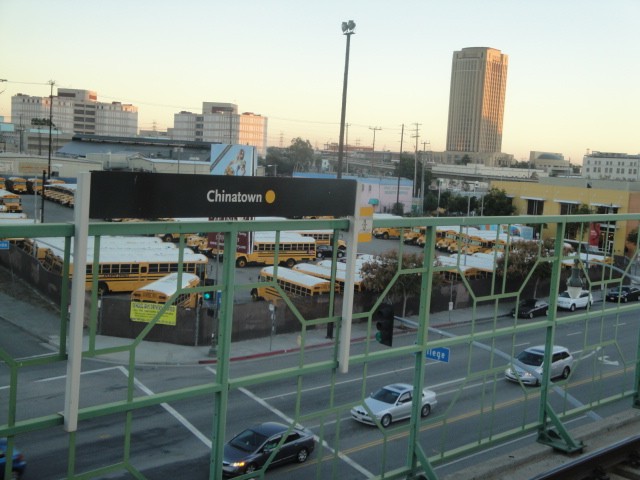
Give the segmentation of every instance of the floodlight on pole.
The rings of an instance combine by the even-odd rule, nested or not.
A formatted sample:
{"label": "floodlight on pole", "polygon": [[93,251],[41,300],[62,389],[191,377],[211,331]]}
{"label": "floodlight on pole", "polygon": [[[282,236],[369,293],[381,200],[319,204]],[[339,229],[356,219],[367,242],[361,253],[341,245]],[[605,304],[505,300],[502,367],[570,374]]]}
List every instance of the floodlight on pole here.
{"label": "floodlight on pole", "polygon": [[573,300],[579,297],[583,287],[581,278],[580,277],[580,269],[579,267],[580,263],[578,259],[575,259],[573,267],[571,269],[571,274],[567,282],[567,290],[569,295]]}
{"label": "floodlight on pole", "polygon": [[347,38],[346,44],[345,63],[343,85],[342,103],[340,129],[337,172],[337,177],[339,180],[342,176],[342,169],[344,149],[344,136],[345,130],[346,108],[347,89],[350,45],[350,36],[355,33],[354,31],[356,24],[352,19],[346,22],[342,22],[342,32]]}

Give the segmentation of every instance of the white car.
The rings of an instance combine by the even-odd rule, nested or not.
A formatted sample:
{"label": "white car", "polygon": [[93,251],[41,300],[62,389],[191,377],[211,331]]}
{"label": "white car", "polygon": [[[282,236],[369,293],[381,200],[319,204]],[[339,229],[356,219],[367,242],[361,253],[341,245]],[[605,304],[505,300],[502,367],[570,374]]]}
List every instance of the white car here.
{"label": "white car", "polygon": [[[398,383],[383,387],[365,399],[366,409],[364,405],[359,405],[351,409],[352,418],[362,423],[372,425],[376,424],[370,415],[368,409],[371,412],[384,428],[388,427],[392,422],[406,418],[411,417],[413,385],[402,383]],[[425,388],[422,393],[422,401],[420,413],[422,417],[428,416],[432,409],[437,403],[435,392]]]}
{"label": "white car", "polygon": [[[533,347],[527,348],[516,356],[514,364],[505,370],[505,378],[511,381],[531,385],[539,385],[544,369],[544,361],[545,345],[541,345]],[[558,346],[553,346],[552,355],[551,374],[550,378],[562,377],[564,379],[568,378],[571,372],[573,366],[574,358],[566,347]]]}
{"label": "white car", "polygon": [[590,292],[586,290],[582,290],[578,298],[571,298],[568,291],[563,292],[558,296],[557,301],[557,308],[574,311],[578,308],[583,308],[587,309],[591,306],[593,302],[593,298]]}

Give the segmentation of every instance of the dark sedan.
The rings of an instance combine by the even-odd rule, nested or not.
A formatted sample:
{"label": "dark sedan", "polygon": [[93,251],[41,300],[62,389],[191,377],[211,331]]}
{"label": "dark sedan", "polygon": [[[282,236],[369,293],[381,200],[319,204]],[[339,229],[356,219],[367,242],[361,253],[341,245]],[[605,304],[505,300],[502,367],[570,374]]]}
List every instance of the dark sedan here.
{"label": "dark sedan", "polygon": [[[316,245],[316,258],[331,258],[333,254],[333,249],[331,245]],[[338,250],[336,254],[337,258],[342,258],[346,255],[345,249],[338,248]]]}
{"label": "dark sedan", "polygon": [[[306,429],[294,427],[289,432],[289,426],[275,422],[267,422],[249,428],[241,432],[224,445],[223,472],[225,476],[236,476],[261,469],[275,450],[276,452],[269,466],[271,467],[291,462],[304,463],[315,447],[315,440],[312,432]],[[281,443],[283,435],[287,435],[283,443]]]}
{"label": "dark sedan", "polygon": [[633,286],[623,286],[610,289],[607,293],[605,297],[607,301],[615,302],[619,301],[625,303],[629,301],[636,301],[640,299],[640,288]]}
{"label": "dark sedan", "polygon": [[517,308],[513,308],[511,312],[511,316],[515,317],[517,312],[518,317],[523,318],[532,318],[536,316],[540,316],[547,315],[549,306],[547,302],[534,298],[530,298],[521,301]]}

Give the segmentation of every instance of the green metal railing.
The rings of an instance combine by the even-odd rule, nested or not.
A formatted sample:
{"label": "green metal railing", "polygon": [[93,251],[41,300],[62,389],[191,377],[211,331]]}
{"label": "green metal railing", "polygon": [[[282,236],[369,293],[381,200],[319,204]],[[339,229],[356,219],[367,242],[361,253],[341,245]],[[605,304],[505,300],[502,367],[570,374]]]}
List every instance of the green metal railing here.
{"label": "green metal railing", "polygon": [[[372,468],[374,478],[405,478],[422,473],[432,480],[438,479],[435,468],[444,462],[535,431],[539,441],[561,451],[574,452],[584,447],[572,437],[566,421],[596,408],[628,399],[629,407],[640,408],[640,338],[634,356],[621,356],[623,372],[633,376],[633,382],[621,382],[618,390],[599,391],[598,386],[604,373],[595,370],[590,382],[594,395],[587,404],[571,403],[571,382],[551,382],[549,370],[544,372],[539,390],[522,389],[523,396],[520,425],[504,428],[501,413],[508,407],[496,392],[497,379],[501,379],[506,361],[495,350],[495,344],[506,339],[512,345],[508,355],[514,356],[517,335],[539,331],[546,347],[545,361],[548,365],[558,328],[569,325],[585,326],[594,337],[583,336],[583,352],[596,352],[602,348],[619,349],[619,315],[640,310],[640,304],[617,305],[612,313],[599,306],[570,316],[557,316],[555,295],[550,296],[549,315],[539,320],[500,322],[500,306],[519,298],[535,269],[550,266],[549,292],[562,291],[563,260],[567,261],[562,240],[569,219],[576,223],[576,217],[559,216],[527,217],[442,218],[412,218],[376,220],[374,227],[426,227],[423,263],[409,267],[399,266],[393,280],[380,292],[371,307],[353,315],[353,322],[366,322],[368,335],[358,352],[349,354],[350,369],[361,374],[361,389],[356,400],[345,403],[338,400],[340,341],[336,341],[325,360],[309,361],[306,337],[311,329],[325,328],[333,322],[338,340],[343,322],[332,295],[327,316],[307,320],[287,298],[286,307],[293,311],[300,323],[300,350],[294,365],[246,376],[233,376],[230,369],[235,291],[256,288],[257,283],[238,284],[233,254],[223,256],[222,273],[216,285],[196,288],[198,292],[217,290],[223,292],[218,321],[216,374],[213,381],[138,397],[135,392],[136,350],[156,323],[160,315],[129,343],[119,347],[102,348],[96,340],[98,311],[97,278],[93,282],[84,358],[96,358],[116,352],[128,353],[126,391],[124,399],[79,408],[78,425],[111,415],[123,422],[123,453],[120,461],[85,471],[78,466],[78,432],[63,432],[64,417],[57,411],[29,416],[20,396],[24,375],[33,367],[66,363],[68,352],[63,341],[57,351],[35,358],[17,359],[0,349],[1,408],[0,437],[7,437],[10,452],[27,434],[55,430],[68,445],[67,479],[88,479],[127,470],[134,478],[145,479],[133,451],[136,412],[197,397],[211,399],[211,449],[209,479],[222,477],[222,461],[231,392],[245,388],[290,380],[296,384],[296,397],[289,415],[296,424],[319,423],[319,452],[314,469],[316,478],[340,478],[342,417],[367,394],[368,372],[384,364],[413,357],[413,391],[421,392],[429,375],[424,358],[429,349],[445,347],[467,354],[466,379],[453,391],[451,400],[436,414],[422,420],[418,401],[412,405],[411,421],[392,429],[379,428],[382,437],[376,444],[379,455]],[[436,264],[437,226],[450,225],[461,229],[478,224],[520,224],[539,226],[555,224],[557,235],[551,256],[538,256],[536,267],[524,278],[522,287],[514,288],[507,278],[488,274],[484,281],[489,293],[475,293],[473,282],[462,273],[463,256],[458,256],[458,285],[469,295],[469,328],[456,336],[434,328],[431,322],[433,300],[441,274],[451,274],[451,267]],[[350,227],[347,219],[274,221],[268,224],[249,221],[207,222],[91,223],[88,234],[99,240],[104,235],[150,235],[172,233],[222,232],[226,251],[235,251],[238,232],[332,229],[338,235]],[[415,341],[381,350],[376,342],[374,313],[388,295],[394,284],[405,275],[420,276],[420,291],[415,328],[409,335]],[[67,310],[70,296],[69,263],[74,225],[43,224],[30,226],[0,226],[0,238],[66,237],[66,245],[60,308],[60,338],[67,338]],[[472,399],[482,426],[475,441],[460,445],[452,441],[452,427],[465,420],[463,402],[470,401],[463,388],[472,383],[482,392]],[[635,254],[617,267],[599,264],[596,277],[583,265],[591,291],[604,291],[632,275],[637,258]],[[329,381],[327,405],[321,410],[307,411],[302,403],[304,380],[320,375]],[[618,226],[640,220],[640,214],[579,216],[583,231],[593,222],[616,222]],[[407,453],[400,467],[387,456],[392,442],[403,441]],[[489,305],[493,306],[493,319],[478,319],[478,308]],[[604,316],[613,316],[613,334],[605,334]],[[401,240],[387,242],[402,254],[408,249]],[[538,408],[534,419],[527,412],[533,402]],[[425,445],[424,432],[437,432]],[[9,477],[11,460],[8,453],[5,478]],[[515,261],[507,249],[504,264]],[[613,235],[623,235],[623,228],[618,228]],[[178,247],[185,248],[182,235]]]}

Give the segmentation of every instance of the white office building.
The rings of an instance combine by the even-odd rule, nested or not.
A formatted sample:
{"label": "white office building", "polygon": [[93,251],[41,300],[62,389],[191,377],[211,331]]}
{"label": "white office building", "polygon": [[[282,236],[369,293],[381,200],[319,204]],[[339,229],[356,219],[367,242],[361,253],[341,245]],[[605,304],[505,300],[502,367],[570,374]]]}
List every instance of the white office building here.
{"label": "white office building", "polygon": [[617,153],[592,151],[583,157],[583,161],[582,176],[589,179],[628,181],[636,181],[640,180],[640,154],[633,155],[629,155],[625,153]]}
{"label": "white office building", "polygon": [[53,123],[58,130],[65,133],[90,134],[105,136],[137,136],[138,124],[138,108],[130,104],[123,104],[119,102],[99,102],[97,92],[86,90],[59,88],[54,96],[52,106],[50,97],[36,97],[23,94],[17,94],[12,97],[12,123],[18,127],[25,128],[42,120],[48,120],[51,114]]}
{"label": "white office building", "polygon": [[237,105],[228,103],[208,102],[203,102],[202,113],[195,113],[184,111],[174,114],[174,127],[168,129],[168,135],[171,139],[176,140],[234,144],[255,146],[259,155],[266,155],[267,139],[267,118],[253,113],[245,113],[239,114]]}

